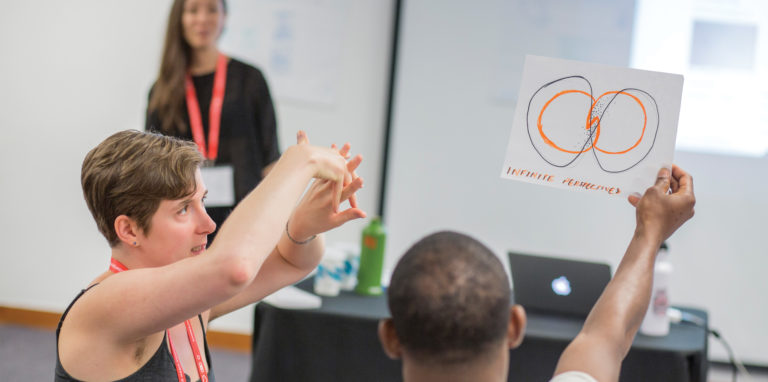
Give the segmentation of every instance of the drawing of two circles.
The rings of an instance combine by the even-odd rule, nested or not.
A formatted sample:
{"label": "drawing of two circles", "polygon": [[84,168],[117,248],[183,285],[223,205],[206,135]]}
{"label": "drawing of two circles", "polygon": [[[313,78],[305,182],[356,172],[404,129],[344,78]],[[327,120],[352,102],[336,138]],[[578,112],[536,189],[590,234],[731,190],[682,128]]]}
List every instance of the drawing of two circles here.
{"label": "drawing of two circles", "polygon": [[655,99],[646,91],[635,88],[627,88],[595,92],[587,79],[581,76],[569,76],[552,81],[539,88],[529,100],[527,112],[527,131],[533,148],[544,161],[555,167],[567,167],[572,165],[584,154],[593,157],[599,168],[606,172],[615,173],[627,171],[643,161],[651,151],[655,143],[659,127],[659,113]]}

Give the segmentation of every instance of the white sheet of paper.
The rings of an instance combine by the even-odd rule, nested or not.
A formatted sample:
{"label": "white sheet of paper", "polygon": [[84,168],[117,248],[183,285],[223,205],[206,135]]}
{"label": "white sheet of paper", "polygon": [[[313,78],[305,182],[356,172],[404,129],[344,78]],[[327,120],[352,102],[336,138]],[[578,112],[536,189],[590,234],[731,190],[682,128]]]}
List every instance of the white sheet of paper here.
{"label": "white sheet of paper", "polygon": [[670,167],[673,159],[683,80],[681,75],[640,70],[528,55],[525,61],[519,96],[501,177],[511,179],[561,188],[611,195],[625,196],[635,192],[641,193],[654,183],[658,170],[662,167]]}
{"label": "white sheet of paper", "polygon": [[287,309],[316,309],[321,307],[322,303],[322,298],[311,293],[302,290],[294,286],[287,286],[262,299],[263,301],[280,308]]}
{"label": "white sheet of paper", "polygon": [[234,173],[233,166],[225,166],[201,167],[201,173],[208,192],[205,203],[206,207],[232,207],[235,203],[234,180]]}

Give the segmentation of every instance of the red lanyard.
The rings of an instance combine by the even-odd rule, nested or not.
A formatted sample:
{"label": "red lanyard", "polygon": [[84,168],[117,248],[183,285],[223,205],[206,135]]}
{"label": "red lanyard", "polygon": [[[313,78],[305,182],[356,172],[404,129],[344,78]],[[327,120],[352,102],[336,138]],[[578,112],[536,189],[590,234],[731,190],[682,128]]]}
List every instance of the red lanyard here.
{"label": "red lanyard", "polygon": [[111,258],[109,270],[113,272],[113,273],[117,273],[128,270],[127,267],[117,260],[113,258]]}
{"label": "red lanyard", "polygon": [[[189,320],[185,320],[185,325],[189,342],[193,352],[197,369],[202,382],[208,382],[207,372],[201,355],[199,351],[194,332]],[[176,369],[180,382],[184,382],[186,381],[183,370],[175,350],[169,333],[167,331],[167,336]]]}
{"label": "red lanyard", "polygon": [[[204,365],[202,356],[199,350],[195,335],[191,324],[189,320],[185,320],[185,325],[189,342],[194,356],[197,369],[202,382],[208,382],[207,372]],[[186,380],[184,372],[172,342],[170,334],[166,329],[166,334],[173,359],[178,378],[180,382],[185,382]],[[117,260],[113,258],[111,258],[109,270],[115,273],[117,273],[128,270],[127,267]]]}
{"label": "red lanyard", "polygon": [[224,54],[219,54],[214,77],[213,91],[209,111],[209,135],[207,145],[205,136],[203,130],[202,120],[200,108],[191,75],[187,73],[185,78],[186,102],[193,138],[200,151],[206,159],[213,160],[217,159],[218,151],[221,114],[226,86],[227,58]]}

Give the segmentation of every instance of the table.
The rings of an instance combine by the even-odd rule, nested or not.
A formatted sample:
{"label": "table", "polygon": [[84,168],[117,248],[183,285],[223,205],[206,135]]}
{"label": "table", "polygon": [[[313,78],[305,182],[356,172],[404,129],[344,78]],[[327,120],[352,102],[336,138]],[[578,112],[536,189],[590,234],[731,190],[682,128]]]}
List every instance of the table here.
{"label": "table", "polygon": [[[401,362],[388,359],[381,349],[377,334],[378,319],[389,317],[385,296],[375,297],[363,297],[350,292],[343,292],[337,297],[322,297],[322,307],[318,309],[300,310],[282,309],[262,302],[255,306],[251,381],[401,381]],[[672,324],[669,335],[664,337],[637,336],[622,366],[620,382],[646,381],[682,381],[705,382],[707,373],[707,329],[687,324]],[[584,321],[580,319],[529,313],[526,336],[521,346],[511,351],[509,381],[546,381],[551,377],[560,354],[579,331]],[[707,313],[701,309],[679,308],[686,311],[707,320]],[[312,280],[308,279],[296,285],[302,289],[311,292]]]}

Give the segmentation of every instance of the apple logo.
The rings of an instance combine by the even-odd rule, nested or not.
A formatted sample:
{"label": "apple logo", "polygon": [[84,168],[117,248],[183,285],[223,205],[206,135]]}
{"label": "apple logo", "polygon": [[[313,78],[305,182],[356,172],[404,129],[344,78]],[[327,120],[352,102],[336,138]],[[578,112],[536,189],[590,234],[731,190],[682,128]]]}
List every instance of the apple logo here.
{"label": "apple logo", "polygon": [[565,276],[561,276],[554,279],[551,284],[553,290],[555,294],[562,296],[566,296],[570,294],[572,290],[569,280]]}

